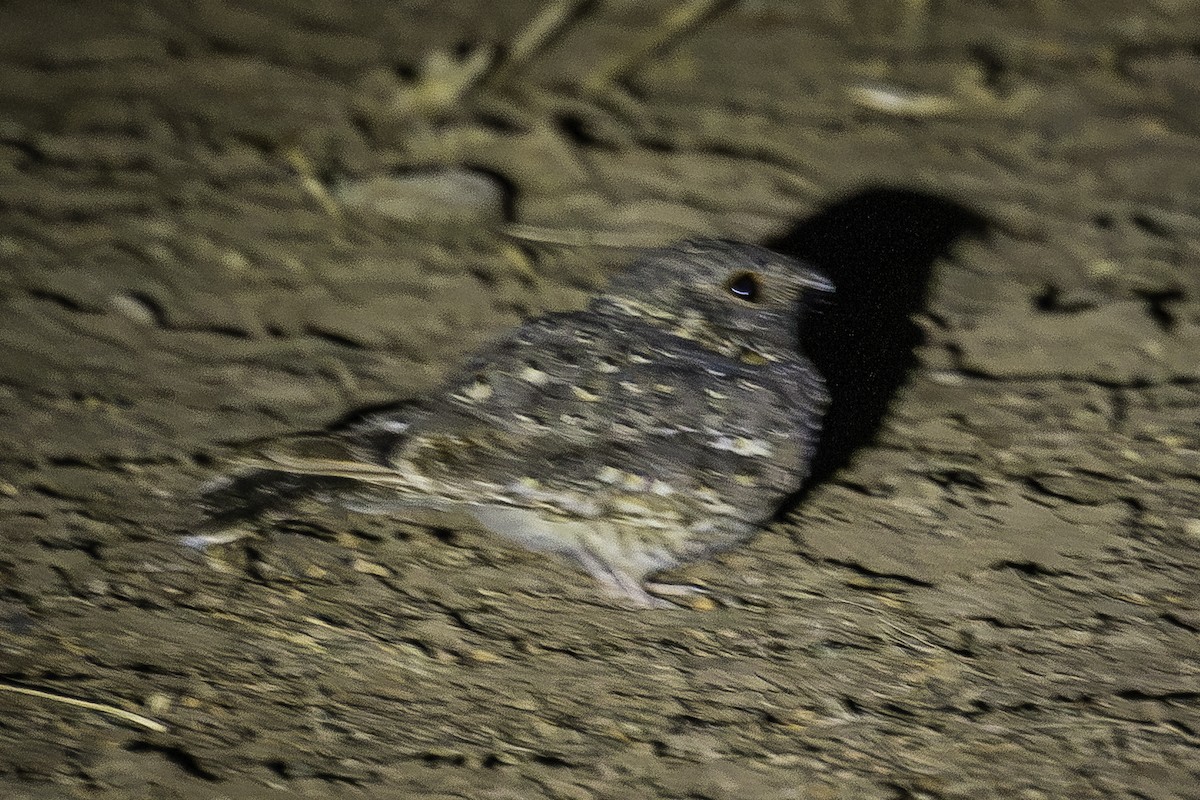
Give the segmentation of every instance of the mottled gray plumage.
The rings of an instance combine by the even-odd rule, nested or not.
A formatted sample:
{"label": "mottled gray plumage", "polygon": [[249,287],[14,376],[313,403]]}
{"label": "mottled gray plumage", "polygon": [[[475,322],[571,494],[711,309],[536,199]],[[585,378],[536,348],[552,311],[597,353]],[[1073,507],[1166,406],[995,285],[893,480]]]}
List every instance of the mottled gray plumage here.
{"label": "mottled gray plumage", "polygon": [[827,400],[822,378],[797,348],[806,292],[832,289],[825,279],[795,260],[756,246],[713,240],[694,240],[647,252],[583,310],[535,318],[479,353],[431,399],[370,417],[352,428],[247,460],[252,470],[225,480],[209,492],[205,502],[218,521],[289,502],[316,489],[352,509],[383,512],[416,508],[468,513],[486,528],[533,549],[562,553],[575,559],[611,591],[648,606],[662,603],[645,590],[652,574],[729,547],[750,537],[806,479]]}

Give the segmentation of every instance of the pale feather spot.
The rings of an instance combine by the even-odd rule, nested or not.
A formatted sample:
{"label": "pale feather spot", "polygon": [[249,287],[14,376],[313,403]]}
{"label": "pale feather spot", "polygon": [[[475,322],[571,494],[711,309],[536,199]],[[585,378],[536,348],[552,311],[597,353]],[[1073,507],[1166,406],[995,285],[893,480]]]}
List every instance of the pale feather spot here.
{"label": "pale feather spot", "polygon": [[580,386],[572,386],[572,392],[577,398],[586,402],[595,402],[601,399],[599,395]]}
{"label": "pale feather spot", "polygon": [[653,512],[635,498],[626,496],[614,498],[611,502],[611,508],[619,514],[634,517],[645,520],[650,520],[654,518]]}
{"label": "pale feather spot", "polygon": [[645,491],[649,483],[645,477],[632,473],[627,473],[623,478],[621,484],[623,488],[629,491],[640,492]]}
{"label": "pale feather spot", "polygon": [[454,394],[454,398],[465,402],[474,403],[485,401],[492,396],[493,390],[491,386],[485,381],[477,379],[460,393]]}
{"label": "pale feather spot", "polygon": [[657,496],[668,496],[674,494],[675,490],[671,485],[663,481],[655,479],[657,480],[652,481],[650,489],[651,493]]}
{"label": "pale feather spot", "polygon": [[596,477],[600,482],[612,484],[618,482],[622,477],[622,471],[610,465],[606,465],[597,472]]}
{"label": "pale feather spot", "polygon": [[544,371],[528,365],[518,376],[520,380],[540,386],[546,384],[549,379],[549,375]]}

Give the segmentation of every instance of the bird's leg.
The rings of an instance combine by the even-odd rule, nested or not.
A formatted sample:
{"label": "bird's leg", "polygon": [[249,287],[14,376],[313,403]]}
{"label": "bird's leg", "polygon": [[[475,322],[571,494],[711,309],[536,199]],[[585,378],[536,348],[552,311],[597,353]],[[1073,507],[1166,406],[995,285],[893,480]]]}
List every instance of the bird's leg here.
{"label": "bird's leg", "polygon": [[640,581],[621,569],[606,563],[584,548],[578,548],[571,553],[589,574],[594,578],[612,595],[629,599],[640,608],[680,608],[675,604],[650,594]]}

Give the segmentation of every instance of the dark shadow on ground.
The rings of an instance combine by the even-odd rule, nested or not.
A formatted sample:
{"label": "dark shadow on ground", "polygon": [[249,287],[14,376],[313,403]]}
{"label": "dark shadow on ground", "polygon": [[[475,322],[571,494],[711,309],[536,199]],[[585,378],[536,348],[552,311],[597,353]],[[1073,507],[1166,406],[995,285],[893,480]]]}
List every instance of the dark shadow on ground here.
{"label": "dark shadow on ground", "polygon": [[979,234],[986,228],[982,217],[957,203],[924,193],[888,188],[866,190],[835,203],[766,245],[815,265],[836,284],[836,293],[820,298],[805,321],[803,347],[826,378],[832,398],[809,484],[814,485],[847,462],[855,450],[873,440],[891,399],[908,372],[921,334],[911,317],[925,308],[931,265],[960,237]]}

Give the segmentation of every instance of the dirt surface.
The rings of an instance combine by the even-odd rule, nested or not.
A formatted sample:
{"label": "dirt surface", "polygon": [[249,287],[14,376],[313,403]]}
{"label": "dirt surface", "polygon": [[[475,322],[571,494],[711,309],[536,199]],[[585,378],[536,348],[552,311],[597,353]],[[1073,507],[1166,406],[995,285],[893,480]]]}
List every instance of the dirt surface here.
{"label": "dirt surface", "polygon": [[[1196,2],[892,2],[592,3],[555,26],[555,5],[536,2],[24,3],[0,9],[0,796],[43,797],[767,798],[1200,797],[1200,20]],[[307,508],[206,556],[179,547],[198,485],[217,474],[220,454],[260,439],[324,427],[357,410],[424,393],[472,347],[534,313],[577,306],[637,247],[697,232],[771,244],[807,257],[832,274],[840,290],[805,335],[836,400],[817,479],[770,531],[742,550],[671,575],[710,588],[716,608],[634,612],[604,599],[575,569],[470,530],[435,529]]]}

